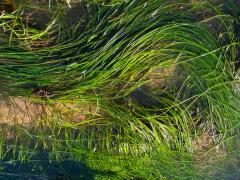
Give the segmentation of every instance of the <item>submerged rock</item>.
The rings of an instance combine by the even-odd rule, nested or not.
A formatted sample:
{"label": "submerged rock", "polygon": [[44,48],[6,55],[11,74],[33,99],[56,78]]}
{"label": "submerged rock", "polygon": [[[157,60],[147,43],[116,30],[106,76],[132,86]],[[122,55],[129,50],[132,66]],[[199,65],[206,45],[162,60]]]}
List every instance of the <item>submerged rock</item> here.
{"label": "submerged rock", "polygon": [[13,1],[14,0],[1,0],[0,3],[0,14],[6,12],[7,13],[11,13],[16,10],[16,7]]}
{"label": "submerged rock", "polygon": [[33,8],[27,8],[22,11],[22,13],[23,19],[27,27],[28,26],[33,27],[37,29],[42,29],[46,28],[51,19],[52,14],[49,10],[45,9]]}

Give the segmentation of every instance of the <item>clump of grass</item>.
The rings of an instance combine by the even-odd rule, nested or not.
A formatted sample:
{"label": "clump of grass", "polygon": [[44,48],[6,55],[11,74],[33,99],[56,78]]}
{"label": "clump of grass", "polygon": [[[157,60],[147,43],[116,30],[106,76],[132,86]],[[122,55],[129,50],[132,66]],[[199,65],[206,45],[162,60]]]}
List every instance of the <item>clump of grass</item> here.
{"label": "clump of grass", "polygon": [[[59,96],[67,98],[75,97],[75,93],[78,96],[87,97],[87,94],[96,92],[100,94],[105,94],[109,92],[114,92],[122,87],[121,95],[125,94],[143,83],[143,76],[147,73],[155,66],[159,65],[164,62],[160,60],[155,62],[151,61],[158,55],[149,48],[155,44],[151,39],[147,39],[151,34],[141,37],[141,35],[150,30],[170,23],[177,16],[170,12],[170,9],[160,2],[149,3],[139,2],[126,3],[112,7],[101,7],[93,6],[91,21],[86,26],[84,32],[76,32],[73,37],[52,47],[43,48],[29,52],[16,45],[14,49],[14,57],[9,51],[1,55],[10,62],[12,62],[12,66],[5,68],[3,63],[2,67],[8,74],[12,72],[11,77],[4,85],[8,85],[8,89],[13,89],[17,87],[20,93],[29,94],[28,85],[37,86],[47,85],[56,97]],[[140,7],[146,6],[146,11],[139,13]],[[145,61],[146,56],[150,61]],[[8,76],[4,73],[3,78]],[[137,18],[139,17],[145,17],[145,19]],[[10,87],[8,82],[12,82]],[[17,64],[13,62],[22,62]],[[174,16],[169,16],[169,13]]]}
{"label": "clump of grass", "polygon": [[[37,152],[47,152],[47,159],[60,161],[65,159],[82,160],[83,156],[87,154],[88,165],[95,168],[99,161],[93,159],[98,158],[104,163],[116,164],[109,155],[119,156],[126,166],[120,164],[118,168],[106,167],[102,168],[116,172],[120,178],[146,178],[150,172],[153,177],[163,177],[178,178],[193,176],[194,168],[192,164],[192,140],[199,130],[199,126],[193,115],[199,109],[205,116],[200,122],[204,124],[210,123],[217,131],[219,143],[238,132],[239,110],[239,92],[236,66],[234,65],[238,42],[232,29],[235,19],[226,15],[218,15],[200,22],[194,22],[178,8],[179,4],[172,1],[159,0],[139,1],[124,2],[110,6],[91,4],[89,11],[92,17],[81,31],[77,28],[58,34],[59,39],[53,46],[36,49],[23,48],[17,35],[12,39],[11,33],[18,31],[18,35],[25,32],[24,26],[10,27],[10,36],[1,33],[3,41],[0,66],[1,70],[0,76],[2,93],[32,97],[34,90],[44,88],[54,96],[45,99],[53,102],[57,100],[79,102],[83,101],[94,103],[96,107],[96,112],[88,115],[88,119],[82,122],[59,121],[59,116],[44,119],[32,130],[16,127],[11,132],[15,134],[15,138],[11,139],[2,132],[0,159],[26,161],[35,159]],[[170,89],[161,87],[148,91],[143,91],[142,86],[148,82],[147,77],[152,71],[169,64],[180,68],[183,72],[181,85]],[[136,161],[139,166],[132,168],[132,164],[140,156],[145,156]],[[42,35],[49,33],[52,27],[57,25],[53,23]],[[149,169],[142,172],[144,162],[149,165]],[[159,166],[159,162],[164,164],[159,171],[152,170]],[[11,21],[20,16],[6,15]],[[212,20],[219,23],[215,29],[209,26],[213,26]],[[133,93],[137,94],[138,101],[132,100]],[[172,170],[177,163],[179,171]],[[6,26],[10,22],[3,22],[2,27]],[[108,159],[103,161],[107,153]],[[22,20],[17,20],[20,25]],[[126,170],[121,173],[122,168]]]}

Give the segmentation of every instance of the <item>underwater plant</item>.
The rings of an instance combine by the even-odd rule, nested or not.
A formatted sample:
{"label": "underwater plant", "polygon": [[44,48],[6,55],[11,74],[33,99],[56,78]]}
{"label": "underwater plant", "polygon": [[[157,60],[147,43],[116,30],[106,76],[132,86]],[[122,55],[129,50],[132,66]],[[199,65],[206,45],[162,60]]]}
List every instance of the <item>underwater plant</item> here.
{"label": "underwater plant", "polygon": [[[236,13],[230,14],[222,8],[221,3],[213,5],[214,1],[199,1],[134,0],[132,1],[91,1],[81,2],[84,11],[74,26],[69,28],[65,10],[66,4],[59,1],[49,2],[46,9],[36,10],[37,14],[47,14],[45,24],[36,16],[30,16],[23,3],[13,12],[0,15],[0,88],[2,96],[23,97],[52,106],[58,103],[73,103],[83,109],[80,122],[62,115],[67,112],[55,110],[50,114],[46,112],[27,126],[19,124],[1,126],[0,157],[1,161],[2,177],[7,178],[9,173],[14,173],[14,169],[22,169],[23,174],[35,163],[34,173],[41,174],[43,169],[51,174],[48,162],[54,162],[59,168],[67,171],[68,167],[61,167],[61,162],[78,163],[86,173],[78,174],[65,173],[76,179],[89,177],[93,178],[114,177],[119,179],[144,178],[196,178],[208,176],[203,172],[197,171],[201,164],[196,163],[196,154],[204,148],[204,152],[214,151],[223,144],[227,151],[233,151],[232,142],[228,141],[239,134],[239,78],[238,61],[239,39],[236,33],[238,22]],[[199,143],[199,138],[205,135],[210,141]],[[74,1],[67,2],[74,10]],[[164,71],[168,71],[165,78]],[[218,173],[212,170],[213,175]],[[202,16],[198,16],[199,11]]]}

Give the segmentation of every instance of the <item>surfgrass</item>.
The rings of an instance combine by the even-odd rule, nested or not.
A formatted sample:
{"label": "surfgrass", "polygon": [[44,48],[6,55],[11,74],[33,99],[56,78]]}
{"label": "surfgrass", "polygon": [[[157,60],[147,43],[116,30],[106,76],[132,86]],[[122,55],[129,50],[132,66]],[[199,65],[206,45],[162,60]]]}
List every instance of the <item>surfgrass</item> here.
{"label": "surfgrass", "polygon": [[[124,178],[140,178],[155,177],[180,179],[184,177],[200,177],[205,175],[196,172],[193,156],[194,152],[193,141],[201,132],[201,126],[209,126],[216,131],[217,135],[211,147],[213,148],[239,133],[238,121],[240,116],[239,107],[239,82],[237,60],[237,54],[239,42],[234,28],[237,23],[236,18],[223,13],[219,6],[211,9],[214,15],[201,20],[192,18],[178,6],[191,7],[196,4],[161,0],[144,2],[140,0],[119,3],[109,6],[102,4],[91,3],[89,10],[90,16],[82,29],[77,26],[66,31],[54,31],[63,24],[58,23],[60,17],[57,12],[47,27],[42,31],[29,31],[31,35],[22,40],[20,34],[24,34],[26,29],[18,13],[1,16],[3,22],[1,27],[8,27],[7,32],[0,33],[1,39],[0,67],[1,93],[5,95],[20,96],[43,100],[52,103],[59,101],[76,103],[89,102],[94,104],[95,111],[86,113],[86,120],[77,123],[66,120],[60,120],[58,114],[54,117],[46,117],[31,129],[19,126],[12,127],[8,130],[14,134],[14,138],[10,138],[7,132],[2,131],[0,154],[3,163],[41,161],[36,154],[46,153],[46,159],[59,162],[68,160],[81,161],[85,160],[89,167],[97,169],[99,162],[103,164],[101,169],[115,173],[115,177]],[[169,67],[177,67],[171,78],[176,78],[178,82],[170,87],[158,86],[154,88],[148,87],[150,82],[149,75],[160,68]],[[48,35],[52,38],[53,43],[46,47],[36,48],[27,45],[33,40],[38,40]],[[207,4],[198,3],[195,7],[199,8]],[[47,92],[39,95],[38,89]],[[143,171],[145,162],[148,167]],[[173,77],[178,73],[182,77]],[[136,168],[131,166],[136,162]]]}

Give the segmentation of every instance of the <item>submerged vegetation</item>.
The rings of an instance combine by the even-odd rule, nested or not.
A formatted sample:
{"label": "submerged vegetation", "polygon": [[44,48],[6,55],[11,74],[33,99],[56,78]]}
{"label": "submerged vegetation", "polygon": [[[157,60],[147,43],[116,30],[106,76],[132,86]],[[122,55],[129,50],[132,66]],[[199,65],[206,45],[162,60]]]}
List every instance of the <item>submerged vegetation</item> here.
{"label": "submerged vegetation", "polygon": [[[0,84],[1,106],[3,101],[14,103],[27,111],[21,118],[32,117],[20,123],[16,117],[10,118],[6,122],[0,119],[0,178],[22,177],[20,176],[50,179],[132,179],[194,179],[212,177],[228,178],[237,176],[239,172],[237,165],[240,104],[239,65],[239,16],[240,3],[236,1],[216,1],[212,0],[200,1],[137,0],[127,1],[120,0],[106,1],[55,1],[34,4],[30,1],[16,1],[14,5],[7,5],[10,1],[4,1],[0,7]],[[41,113],[35,117],[27,107],[36,108],[34,104],[41,105]]]}

